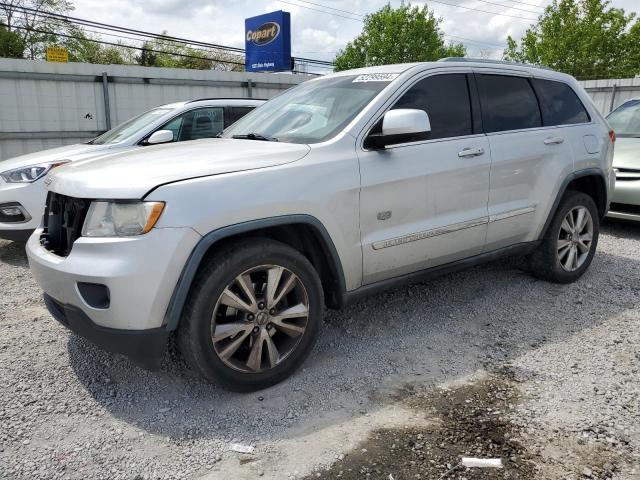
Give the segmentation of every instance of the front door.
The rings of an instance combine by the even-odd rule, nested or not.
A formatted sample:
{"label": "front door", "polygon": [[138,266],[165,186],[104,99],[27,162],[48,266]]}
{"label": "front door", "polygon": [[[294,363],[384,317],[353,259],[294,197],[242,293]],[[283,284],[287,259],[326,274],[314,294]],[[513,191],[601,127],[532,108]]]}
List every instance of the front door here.
{"label": "front door", "polygon": [[[481,253],[485,245],[488,217],[487,206],[491,157],[487,138],[480,130],[480,124],[473,119],[479,115],[467,74],[463,73],[434,74],[418,80],[402,95],[392,108],[423,109],[429,116],[432,130],[429,139],[390,146],[382,150],[358,149],[361,175],[360,227],[363,252],[363,283],[367,284],[417,271]],[[379,127],[380,121],[372,130]]]}

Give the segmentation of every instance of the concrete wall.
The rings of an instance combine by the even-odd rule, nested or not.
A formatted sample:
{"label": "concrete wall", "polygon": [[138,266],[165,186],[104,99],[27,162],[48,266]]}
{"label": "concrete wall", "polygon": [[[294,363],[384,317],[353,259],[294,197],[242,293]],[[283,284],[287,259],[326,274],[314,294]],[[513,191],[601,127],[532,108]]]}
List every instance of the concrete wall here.
{"label": "concrete wall", "polygon": [[579,82],[589,94],[600,111],[605,115],[620,105],[627,100],[636,97],[640,97],[640,78],[592,80]]}
{"label": "concrete wall", "polygon": [[75,63],[60,64],[26,60],[0,59],[0,160],[23,154],[87,140],[108,129],[104,97],[103,73],[106,73],[110,123],[113,126],[158,105],[184,100],[215,97],[232,98],[270,98],[282,91],[311,77],[304,75],[207,71],[115,65],[99,65]]}

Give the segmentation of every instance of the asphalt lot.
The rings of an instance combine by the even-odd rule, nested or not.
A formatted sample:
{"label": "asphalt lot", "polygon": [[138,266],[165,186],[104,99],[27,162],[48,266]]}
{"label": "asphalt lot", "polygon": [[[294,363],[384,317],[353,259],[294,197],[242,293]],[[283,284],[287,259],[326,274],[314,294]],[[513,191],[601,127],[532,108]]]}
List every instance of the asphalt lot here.
{"label": "asphalt lot", "polygon": [[[237,394],[200,382],[169,357],[161,373],[144,372],[122,358],[106,354],[57,325],[43,307],[40,291],[31,277],[21,244],[0,242],[0,478],[68,478],[72,479],[201,478],[207,479],[304,478],[436,479],[453,469],[445,478],[640,479],[640,225],[606,222],[593,265],[578,283],[562,286],[538,281],[524,272],[519,259],[508,259],[385,293],[338,312],[328,312],[322,337],[303,368],[288,381],[259,393]],[[460,456],[501,457],[506,468],[491,471],[454,469]],[[255,447],[253,454],[240,454],[229,449],[234,442]]]}

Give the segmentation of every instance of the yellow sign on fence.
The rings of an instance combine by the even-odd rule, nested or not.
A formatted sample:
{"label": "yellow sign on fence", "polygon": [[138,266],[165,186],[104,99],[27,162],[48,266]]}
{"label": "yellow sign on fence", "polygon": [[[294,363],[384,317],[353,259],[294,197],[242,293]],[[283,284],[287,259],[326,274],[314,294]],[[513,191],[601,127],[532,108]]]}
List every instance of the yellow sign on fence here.
{"label": "yellow sign on fence", "polygon": [[65,47],[47,47],[46,60],[49,62],[68,63],[69,60],[68,51]]}

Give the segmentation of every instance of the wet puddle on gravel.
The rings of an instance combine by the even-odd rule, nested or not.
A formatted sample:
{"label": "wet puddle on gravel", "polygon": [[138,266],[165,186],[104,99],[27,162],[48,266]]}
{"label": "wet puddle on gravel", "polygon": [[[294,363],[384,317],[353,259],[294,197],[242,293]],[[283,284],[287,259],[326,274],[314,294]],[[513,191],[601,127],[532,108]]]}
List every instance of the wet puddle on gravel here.
{"label": "wet puddle on gravel", "polygon": [[[394,400],[424,413],[427,418],[436,420],[432,426],[419,428],[380,429],[375,431],[353,451],[332,465],[330,469],[315,473],[306,478],[372,479],[396,480],[413,479],[502,479],[509,478],[525,480],[537,478],[535,464],[519,441],[516,429],[507,418],[519,400],[518,391],[507,378],[507,373],[493,374],[475,383],[420,393],[409,387],[399,392]],[[502,458],[504,469],[454,468],[463,456],[486,458]]]}
{"label": "wet puddle on gravel", "polygon": [[[618,469],[619,458],[602,449],[564,447],[565,453],[573,461],[544,458],[544,454],[532,454],[524,445],[519,427],[510,421],[518,404],[522,401],[515,376],[510,369],[504,368],[472,383],[420,391],[409,385],[396,394],[392,400],[424,415],[429,421],[429,427],[384,428],[373,431],[368,438],[325,470],[318,470],[305,479],[382,480],[404,480],[417,479],[440,480],[485,480],[512,479],[523,480],[549,478],[611,478]],[[461,457],[500,458],[504,468],[466,468],[459,465]],[[580,465],[593,465],[595,470],[585,477]],[[549,447],[555,442],[549,440]]]}

